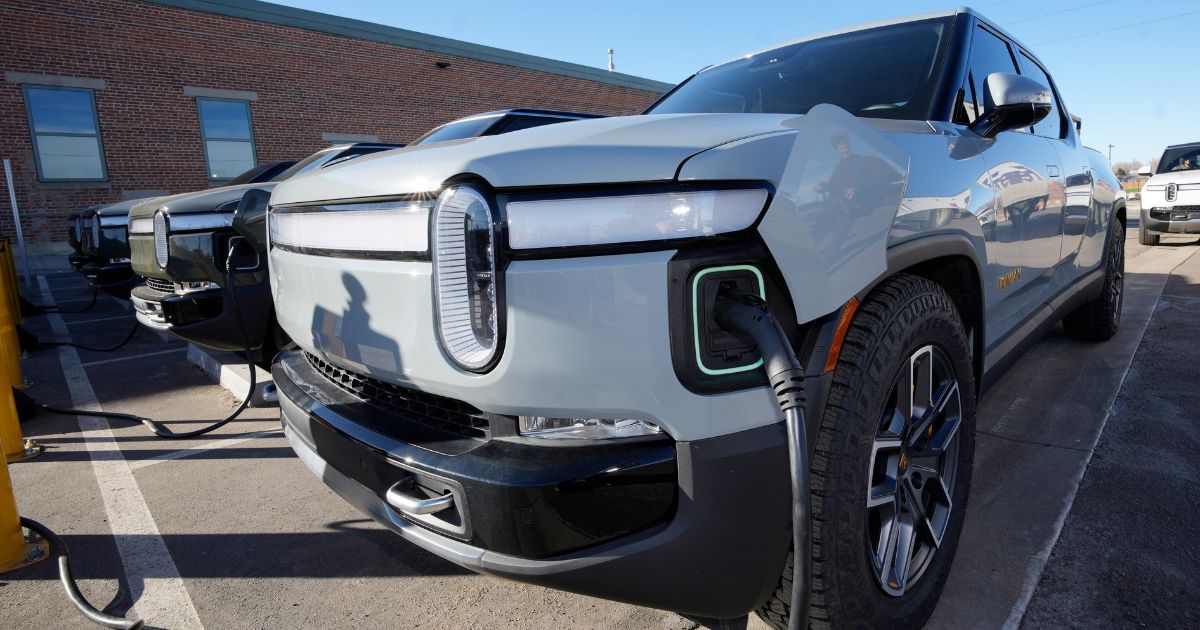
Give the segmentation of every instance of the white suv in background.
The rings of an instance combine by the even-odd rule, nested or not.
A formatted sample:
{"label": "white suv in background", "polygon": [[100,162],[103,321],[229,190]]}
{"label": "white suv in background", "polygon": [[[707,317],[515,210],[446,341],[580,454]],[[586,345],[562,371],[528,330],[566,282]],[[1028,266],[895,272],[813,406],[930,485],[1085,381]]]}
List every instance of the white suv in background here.
{"label": "white suv in background", "polygon": [[1155,173],[1142,189],[1139,241],[1144,245],[1158,245],[1161,233],[1200,234],[1200,142],[1170,146],[1164,151]]}

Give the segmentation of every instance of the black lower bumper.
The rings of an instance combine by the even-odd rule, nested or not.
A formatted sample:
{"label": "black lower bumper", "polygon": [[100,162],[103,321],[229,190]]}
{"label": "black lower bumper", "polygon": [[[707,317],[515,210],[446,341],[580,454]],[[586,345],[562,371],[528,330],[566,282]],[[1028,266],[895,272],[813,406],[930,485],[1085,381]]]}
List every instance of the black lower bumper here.
{"label": "black lower bumper", "polygon": [[236,317],[240,313],[251,349],[260,349],[266,338],[273,307],[268,282],[236,287],[237,310],[227,307],[224,289],[204,290],[181,294],[159,291],[144,285],[134,288],[131,296],[139,321],[152,328],[167,331],[188,341],[225,351],[242,351],[244,346]]}
{"label": "black lower bumper", "polygon": [[68,261],[71,268],[75,271],[82,272],[85,265],[86,265],[93,261],[92,257],[86,254],[80,253],[73,253],[68,255]]}
{"label": "black lower bumper", "polygon": [[115,286],[127,283],[134,279],[135,275],[129,262],[111,262],[105,261],[101,262],[94,259],[90,259],[82,264],[79,270],[83,274],[98,287],[104,287]]}
{"label": "black lower bumper", "polygon": [[1142,209],[1141,216],[1141,221],[1147,230],[1171,234],[1200,234],[1200,211],[1179,209]]}
{"label": "black lower bumper", "polygon": [[[781,424],[695,442],[641,441],[589,446],[554,446],[501,438],[481,439],[476,446],[447,455],[404,439],[405,419],[377,409],[331,383],[298,350],[278,355],[272,371],[279,391],[283,425],[293,448],[315,474],[352,504],[412,542],[444,558],[473,570],[575,592],[705,617],[730,618],[747,613],[765,601],[780,576],[790,544],[790,496],[785,433]],[[388,499],[388,490],[405,482],[430,497],[451,494],[454,507],[450,514],[405,515]]]}

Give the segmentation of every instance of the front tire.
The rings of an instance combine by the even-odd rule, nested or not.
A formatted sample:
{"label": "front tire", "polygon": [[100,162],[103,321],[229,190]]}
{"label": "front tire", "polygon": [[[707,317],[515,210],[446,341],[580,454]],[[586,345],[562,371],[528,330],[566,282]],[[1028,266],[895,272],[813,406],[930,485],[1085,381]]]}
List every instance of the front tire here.
{"label": "front tire", "polygon": [[[920,628],[932,613],[949,571],[962,526],[969,489],[974,445],[975,388],[968,337],[952,299],[940,286],[924,278],[903,274],[885,281],[862,302],[846,335],[816,439],[811,466],[813,535],[810,627]],[[789,557],[779,584],[758,614],[772,626],[787,628],[791,583],[791,561]]]}
{"label": "front tire", "polygon": [[1160,238],[1160,234],[1149,230],[1143,225],[1139,225],[1139,241],[1140,245],[1153,246],[1159,245]]}

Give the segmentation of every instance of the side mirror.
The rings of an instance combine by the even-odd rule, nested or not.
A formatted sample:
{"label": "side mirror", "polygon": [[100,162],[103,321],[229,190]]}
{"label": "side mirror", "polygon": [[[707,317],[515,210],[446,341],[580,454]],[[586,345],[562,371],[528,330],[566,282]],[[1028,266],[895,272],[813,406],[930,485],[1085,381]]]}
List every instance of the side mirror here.
{"label": "side mirror", "polygon": [[986,100],[983,114],[971,124],[970,128],[982,137],[991,138],[1002,132],[1030,126],[1044,119],[1052,109],[1052,94],[1048,87],[1029,77],[1007,73],[991,73],[985,81]]}

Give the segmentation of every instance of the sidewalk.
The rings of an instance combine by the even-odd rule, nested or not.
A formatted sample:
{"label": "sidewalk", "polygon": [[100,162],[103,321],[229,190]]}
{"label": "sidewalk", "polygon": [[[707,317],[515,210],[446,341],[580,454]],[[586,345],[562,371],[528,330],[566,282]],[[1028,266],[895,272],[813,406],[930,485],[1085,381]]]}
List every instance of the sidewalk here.
{"label": "sidewalk", "polygon": [[1197,251],[1168,280],[1098,444],[1059,540],[1040,580],[1022,626],[1029,628],[1200,628],[1200,549],[1197,545],[1197,525],[1200,521],[1200,340],[1200,247],[1189,245]]}

